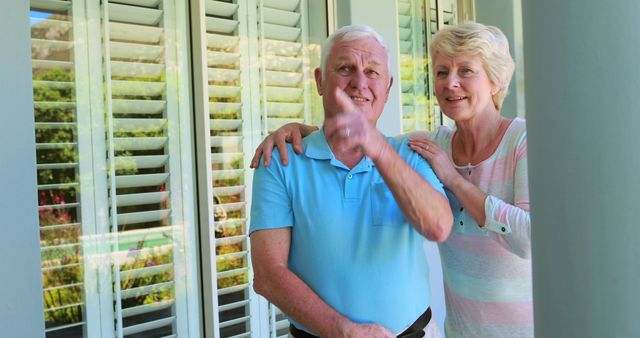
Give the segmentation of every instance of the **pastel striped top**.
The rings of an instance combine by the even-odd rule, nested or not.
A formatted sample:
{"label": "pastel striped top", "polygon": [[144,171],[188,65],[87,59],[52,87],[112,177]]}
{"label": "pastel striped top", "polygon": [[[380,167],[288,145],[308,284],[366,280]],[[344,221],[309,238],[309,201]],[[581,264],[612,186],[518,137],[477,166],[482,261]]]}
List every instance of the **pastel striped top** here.
{"label": "pastel striped top", "polygon": [[[447,311],[445,322],[445,333],[447,338],[464,337],[533,337],[533,320],[529,201],[528,185],[526,124],[524,119],[517,118],[512,121],[495,153],[478,165],[457,167],[459,173],[489,195],[485,201],[486,229],[480,229],[475,221],[466,212],[451,193],[447,191],[455,219],[454,228],[448,240],[439,246],[442,263]],[[435,131],[434,140],[451,155],[451,142],[454,130],[444,126]]]}

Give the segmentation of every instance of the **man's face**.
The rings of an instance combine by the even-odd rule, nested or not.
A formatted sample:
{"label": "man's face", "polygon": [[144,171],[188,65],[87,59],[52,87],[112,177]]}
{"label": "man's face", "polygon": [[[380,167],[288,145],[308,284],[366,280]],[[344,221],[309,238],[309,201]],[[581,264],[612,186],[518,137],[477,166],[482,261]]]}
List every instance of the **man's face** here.
{"label": "man's face", "polygon": [[356,109],[363,114],[374,125],[382,112],[388,97],[392,81],[389,73],[387,56],[383,47],[373,38],[369,37],[351,41],[336,41],[328,55],[326,63],[326,69],[324,74],[317,68],[315,72],[316,82],[319,94],[323,97],[324,110],[327,117],[344,112],[336,102],[335,92],[336,88],[342,89],[351,99]]}

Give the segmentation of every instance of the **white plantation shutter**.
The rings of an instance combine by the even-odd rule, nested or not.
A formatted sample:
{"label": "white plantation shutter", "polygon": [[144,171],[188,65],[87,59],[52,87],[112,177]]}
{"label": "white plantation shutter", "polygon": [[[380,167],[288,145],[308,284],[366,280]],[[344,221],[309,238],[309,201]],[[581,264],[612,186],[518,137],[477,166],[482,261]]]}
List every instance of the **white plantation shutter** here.
{"label": "white plantation shutter", "polygon": [[262,106],[263,120],[268,133],[289,122],[304,122],[310,119],[309,89],[308,42],[307,14],[306,0],[259,0],[258,5],[258,23],[260,50],[260,59]]}
{"label": "white plantation shutter", "polygon": [[288,337],[289,327],[289,322],[286,317],[282,311],[272,304],[270,304],[269,309],[269,321],[270,337],[274,338],[276,337],[280,338],[284,337]]}
{"label": "white plantation shutter", "polygon": [[176,19],[176,13],[185,9],[174,6],[174,0],[65,1],[57,0],[34,0],[31,5],[33,75],[38,158],[43,283],[47,337],[172,337],[197,333],[197,297],[194,293],[193,261],[189,257],[193,251],[193,202],[191,198],[188,103],[185,99],[187,84],[184,72],[184,35],[186,22]]}
{"label": "white plantation shutter", "polygon": [[31,32],[37,164],[40,232],[45,329],[47,336],[82,336],[83,332],[90,335],[97,333],[98,323],[90,323],[88,319],[96,316],[97,295],[85,291],[95,285],[96,279],[84,252],[92,250],[82,238],[95,232],[95,224],[91,193],[92,172],[89,143],[91,135],[82,129],[89,121],[87,82],[88,70],[85,58],[80,57],[86,51],[86,45],[77,44],[73,41],[86,39],[82,27],[83,7],[68,1],[49,1],[31,1]]}
{"label": "white plantation shutter", "polygon": [[[430,0],[429,13],[429,22],[428,41],[430,41],[432,35],[439,29],[446,26],[451,26],[457,24],[457,0]],[[451,121],[440,112],[440,108],[436,99],[435,94],[432,87],[430,94],[433,99],[430,102],[430,111],[441,120],[438,124],[447,124],[447,120]]]}
{"label": "white plantation shutter", "polygon": [[203,0],[200,4],[205,11],[198,11],[194,30],[198,33],[199,54],[207,68],[201,70],[202,81],[201,90],[206,98],[201,106],[204,113],[200,144],[208,150],[200,168],[210,171],[206,178],[209,189],[204,196],[210,203],[200,207],[208,209],[206,222],[212,227],[203,236],[215,235],[204,243],[212,243],[208,251],[216,258],[209,263],[212,268],[210,285],[214,289],[208,300],[213,322],[207,332],[224,337],[266,337],[270,330],[273,337],[284,334],[288,323],[282,314],[275,316],[279,311],[253,292],[248,235],[252,172],[247,169],[254,149],[266,134],[285,123],[294,121],[301,122],[309,121],[311,110],[309,99],[309,68],[306,0],[247,0],[229,1]]}
{"label": "white plantation shutter", "polygon": [[424,1],[416,0],[398,0],[398,5],[400,57],[401,97],[403,112],[403,132],[408,132],[416,130],[433,130],[437,122],[434,115],[429,113],[428,76],[428,59],[426,43],[425,9]]}
{"label": "white plantation shutter", "polygon": [[430,10],[431,32],[433,34],[439,29],[446,26],[452,26],[456,24],[458,20],[458,7],[457,0],[430,0]]}
{"label": "white plantation shutter", "polygon": [[134,336],[175,337],[188,332],[185,319],[187,312],[184,243],[183,186],[181,160],[181,143],[190,141],[181,139],[181,134],[188,126],[181,127],[181,114],[186,114],[179,101],[180,82],[178,76],[176,25],[174,2],[170,0],[116,0],[101,3],[102,18],[107,124],[106,130],[109,202],[115,322],[116,334],[120,337]]}
{"label": "white plantation shutter", "polygon": [[399,25],[399,35],[403,116],[403,132],[409,132],[417,130],[433,130],[442,124],[441,114],[431,86],[430,69],[430,57],[427,49],[432,35],[441,27],[455,24],[457,16],[457,4],[455,0],[397,0]]}
{"label": "white plantation shutter", "polygon": [[[311,80],[309,67],[308,44],[307,5],[306,0],[259,0],[258,5],[258,24],[260,51],[262,117],[267,134],[290,122],[310,123],[311,119],[309,91],[316,84]],[[279,309],[273,304],[269,304],[269,320],[271,337],[286,337],[288,333],[288,321]]]}
{"label": "white plantation shutter", "polygon": [[250,303],[252,291],[249,284],[249,261],[246,184],[250,179],[243,153],[252,149],[247,140],[251,136],[252,126],[251,114],[256,112],[251,107],[251,72],[248,45],[248,7],[246,2],[233,2],[206,0],[204,13],[200,13],[205,32],[200,32],[202,38],[206,68],[206,91],[208,116],[204,134],[206,147],[206,170],[210,170],[208,188],[210,218],[207,223],[213,225],[214,238],[208,240],[212,248],[215,277],[209,286],[213,288],[212,301],[217,304],[214,316],[215,326],[213,335],[224,337],[249,337],[252,331],[251,315],[258,312]]}
{"label": "white plantation shutter", "polygon": [[[200,84],[194,74],[196,93],[189,93],[186,4],[180,0],[32,0],[32,51],[38,166],[38,184],[46,329],[48,337],[183,337],[200,335],[200,299],[198,295],[194,213],[193,142],[191,128],[197,129],[196,146],[198,161],[205,160],[201,184],[202,244],[204,271],[202,294],[204,298],[207,334],[223,337],[244,337],[283,336],[288,323],[282,313],[252,291],[248,224],[252,171],[247,169],[253,150],[269,130],[289,121],[308,122],[311,112],[310,81],[306,0],[202,0],[193,2],[194,59],[192,68],[204,70]],[[196,97],[196,112],[192,117],[190,95]],[[313,60],[319,60],[319,47],[314,45]]]}

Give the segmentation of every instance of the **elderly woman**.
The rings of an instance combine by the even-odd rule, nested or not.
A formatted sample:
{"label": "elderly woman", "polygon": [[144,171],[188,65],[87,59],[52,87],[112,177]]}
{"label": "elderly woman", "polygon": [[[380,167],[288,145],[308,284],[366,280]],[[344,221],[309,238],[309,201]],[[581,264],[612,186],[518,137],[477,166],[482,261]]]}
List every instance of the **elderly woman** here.
{"label": "elderly woman", "polygon": [[[506,37],[498,28],[475,23],[466,23],[440,30],[434,35],[430,47],[436,97],[444,114],[455,121],[455,128],[442,126],[432,133],[418,132],[413,134],[410,147],[429,162],[444,185],[454,214],[454,230],[448,239],[439,246],[442,261],[447,312],[445,323],[446,337],[533,337],[533,331],[529,199],[527,165],[527,145],[525,120],[518,118],[510,120],[501,116],[500,111],[514,68]],[[266,159],[275,143],[280,149],[286,140],[294,143],[294,149],[300,149],[299,139],[315,127],[288,125],[271,135],[259,148],[254,159],[253,167],[263,150]]]}

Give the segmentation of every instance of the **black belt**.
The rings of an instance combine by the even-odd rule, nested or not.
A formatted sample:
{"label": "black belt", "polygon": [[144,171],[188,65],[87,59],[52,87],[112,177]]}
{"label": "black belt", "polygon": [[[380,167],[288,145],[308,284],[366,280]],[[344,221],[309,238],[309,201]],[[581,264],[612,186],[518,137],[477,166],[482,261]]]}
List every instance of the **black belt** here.
{"label": "black belt", "polygon": [[[424,329],[430,321],[432,314],[430,307],[410,326],[396,337],[399,338],[419,338],[424,337]],[[291,334],[294,338],[319,338],[319,337],[299,329],[290,323],[289,329]]]}

